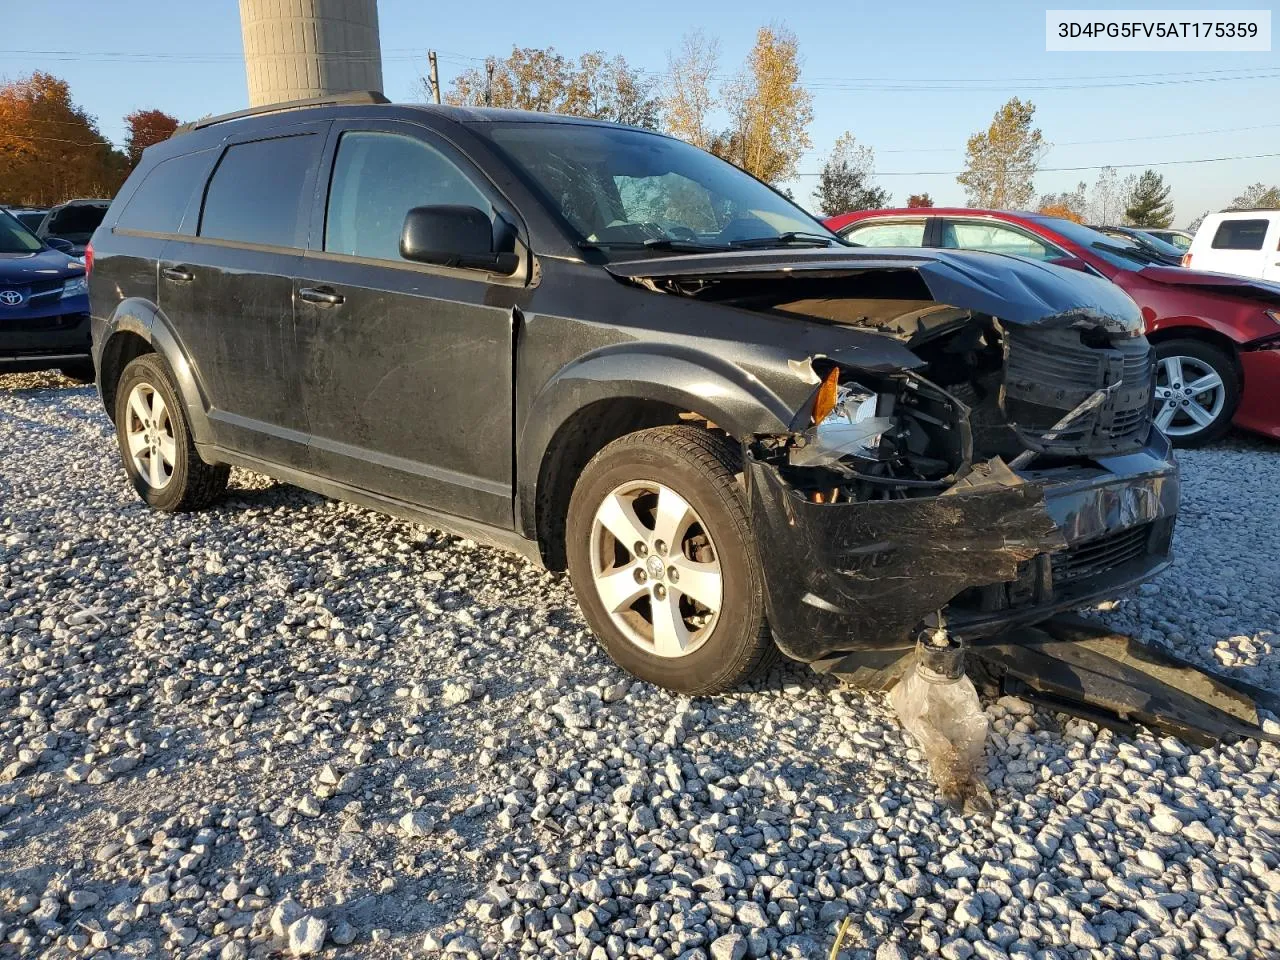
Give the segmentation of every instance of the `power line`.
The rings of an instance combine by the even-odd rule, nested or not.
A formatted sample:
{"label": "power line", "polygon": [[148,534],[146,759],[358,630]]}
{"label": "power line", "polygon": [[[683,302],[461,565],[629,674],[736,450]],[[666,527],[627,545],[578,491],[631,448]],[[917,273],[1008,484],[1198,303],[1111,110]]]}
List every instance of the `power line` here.
{"label": "power line", "polygon": [[[1055,141],[1049,145],[1054,148],[1061,147],[1135,142],[1250,131],[1280,127],[1280,122],[1267,124],[1255,124],[1243,127],[1223,128],[1119,138],[1111,138],[1071,141]],[[885,148],[873,147],[876,153],[950,153],[960,149],[955,147],[933,148]]]}
{"label": "power line", "polygon": [[[1280,70],[1273,68],[1242,67],[1210,71],[1022,77],[973,78],[818,77],[800,85],[808,90],[820,92],[951,92],[998,90],[1015,83],[1023,90],[1108,89],[1274,79],[1280,78]],[[105,62],[238,64],[243,62],[243,54],[230,52],[190,54],[177,54],[142,51],[84,51],[0,49],[0,58],[35,57],[57,61],[98,61]],[[421,58],[422,50],[402,46],[374,53],[367,50],[330,52],[318,55],[323,59],[355,61],[414,61]],[[453,52],[439,51],[440,59],[482,63],[489,59]],[[665,76],[665,70],[637,69],[648,76]],[[261,55],[265,59],[292,55]],[[714,75],[712,79],[729,79],[724,75]]]}
{"label": "power line", "polygon": [[[1038,167],[1035,173],[1064,172],[1073,172],[1111,168],[1117,169],[1140,168],[1175,165],[1191,165],[1195,164],[1280,157],[1280,152],[1191,159],[1157,161],[1141,163],[1116,163],[1055,167]],[[955,175],[966,172],[962,170],[928,170],[926,171],[872,171],[869,176],[885,177],[892,176],[922,176]],[[801,177],[814,177],[821,176],[821,172],[805,172],[796,174]]]}

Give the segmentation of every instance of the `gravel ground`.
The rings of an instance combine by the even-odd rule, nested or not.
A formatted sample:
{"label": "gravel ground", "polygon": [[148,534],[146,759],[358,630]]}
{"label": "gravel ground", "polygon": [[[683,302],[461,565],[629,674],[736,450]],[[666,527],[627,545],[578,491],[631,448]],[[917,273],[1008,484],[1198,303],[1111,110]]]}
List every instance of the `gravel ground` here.
{"label": "gravel ground", "polygon": [[[845,958],[1280,957],[1280,750],[1252,743],[1195,751],[1172,739],[1125,738],[1006,699],[991,705],[990,783],[999,809],[991,821],[953,816],[939,805],[924,764],[877,697],[844,690],[792,664],[742,694],[695,701],[631,682],[601,654],[577,613],[567,582],[496,551],[236,472],[228,499],[206,514],[174,517],[149,512],[126,485],[97,396],[50,375],[0,379],[0,956],[431,956],[825,957],[846,916]],[[1274,630],[1280,622],[1280,449],[1235,436],[1215,449],[1184,453],[1185,509],[1174,568],[1135,597],[1104,605],[1108,622],[1279,689]]]}

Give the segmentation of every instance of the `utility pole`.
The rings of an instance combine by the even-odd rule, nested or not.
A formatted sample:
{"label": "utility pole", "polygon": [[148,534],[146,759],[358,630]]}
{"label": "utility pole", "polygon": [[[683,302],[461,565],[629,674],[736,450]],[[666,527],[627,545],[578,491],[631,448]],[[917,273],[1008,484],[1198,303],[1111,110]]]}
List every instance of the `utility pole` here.
{"label": "utility pole", "polygon": [[485,102],[486,106],[492,106],[492,81],[495,65],[492,59],[489,59],[486,64],[486,73],[487,77],[486,81]]}
{"label": "utility pole", "polygon": [[430,50],[428,54],[430,67],[430,81],[433,91],[434,101],[437,105],[441,103],[441,96],[438,72],[437,56],[435,50]]}

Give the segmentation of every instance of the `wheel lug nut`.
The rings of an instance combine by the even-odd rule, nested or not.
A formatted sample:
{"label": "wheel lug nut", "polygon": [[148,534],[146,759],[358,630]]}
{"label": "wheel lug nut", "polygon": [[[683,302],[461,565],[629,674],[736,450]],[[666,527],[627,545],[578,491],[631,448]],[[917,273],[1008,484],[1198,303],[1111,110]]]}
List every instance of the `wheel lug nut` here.
{"label": "wheel lug nut", "polygon": [[667,546],[663,540],[656,540],[654,546],[656,552],[661,555],[665,555],[667,552]]}
{"label": "wheel lug nut", "polygon": [[655,597],[660,600],[665,599],[667,592],[665,586],[658,584],[654,588]]}
{"label": "wheel lug nut", "polygon": [[635,578],[638,583],[643,583],[647,581],[648,577],[646,571],[638,567],[635,572]]}
{"label": "wheel lug nut", "polygon": [[642,542],[637,542],[634,546],[634,553],[639,557],[644,558],[648,553],[648,547]]}
{"label": "wheel lug nut", "polygon": [[673,566],[668,568],[667,575],[668,579],[673,583],[678,581],[679,575],[677,568]]}

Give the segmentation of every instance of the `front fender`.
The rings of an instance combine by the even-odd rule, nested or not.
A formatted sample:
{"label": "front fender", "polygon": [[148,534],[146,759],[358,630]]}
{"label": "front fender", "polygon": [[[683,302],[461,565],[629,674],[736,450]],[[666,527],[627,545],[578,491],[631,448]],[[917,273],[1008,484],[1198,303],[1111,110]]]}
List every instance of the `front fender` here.
{"label": "front fender", "polygon": [[[211,443],[212,439],[206,413],[208,407],[203,389],[182,345],[162,311],[150,302],[139,298],[125,298],[117,307],[111,317],[101,323],[101,329],[94,330],[93,347],[95,368],[97,372],[99,392],[105,404],[110,385],[103,384],[104,358],[110,356],[113,338],[125,334],[136,335],[148,343],[153,351],[162,357],[169,366],[182,399],[196,443]],[[114,412],[108,408],[107,412],[110,417]]]}
{"label": "front fender", "polygon": [[794,372],[795,389],[780,397],[757,377],[714,355],[669,344],[627,344],[604,347],[570,363],[544,384],[533,399],[523,417],[517,444],[518,523],[531,535],[538,478],[543,459],[554,438],[571,417],[589,405],[606,400],[644,400],[660,402],[701,415],[738,439],[761,433],[786,433],[799,405],[816,390],[816,379],[809,370]]}

